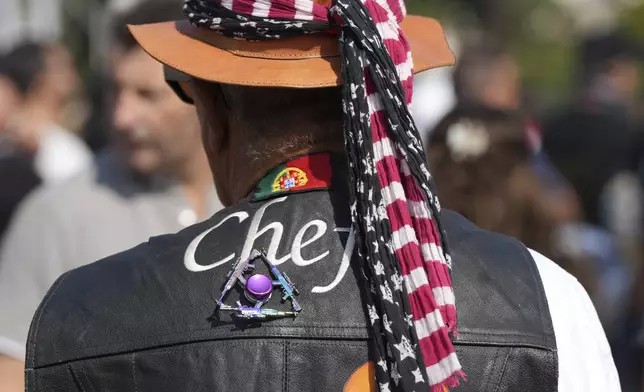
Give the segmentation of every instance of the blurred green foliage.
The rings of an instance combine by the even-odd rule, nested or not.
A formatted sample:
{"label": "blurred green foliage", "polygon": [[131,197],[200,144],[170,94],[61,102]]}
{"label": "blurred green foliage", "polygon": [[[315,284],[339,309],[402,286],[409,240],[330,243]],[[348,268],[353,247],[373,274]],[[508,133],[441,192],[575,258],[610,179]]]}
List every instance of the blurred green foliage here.
{"label": "blurred green foliage", "polygon": [[625,12],[621,17],[620,24],[622,25],[634,36],[644,41],[644,4],[641,5],[629,11],[630,12]]}
{"label": "blurred green foliage", "polygon": [[[566,102],[573,91],[576,62],[576,46],[580,38],[573,27],[573,22],[558,5],[548,0],[407,0],[409,12],[438,18],[448,30],[460,32],[470,30],[487,31],[514,55],[520,67],[525,90],[543,109]],[[644,4],[620,15],[619,24],[644,42]],[[475,3],[482,4],[477,12]]]}

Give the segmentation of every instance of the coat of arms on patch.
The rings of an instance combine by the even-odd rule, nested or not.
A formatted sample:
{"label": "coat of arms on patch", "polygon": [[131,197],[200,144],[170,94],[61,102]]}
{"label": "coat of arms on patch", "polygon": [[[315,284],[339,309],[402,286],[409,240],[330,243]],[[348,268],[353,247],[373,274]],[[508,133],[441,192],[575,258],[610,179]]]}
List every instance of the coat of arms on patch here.
{"label": "coat of arms on patch", "polygon": [[294,188],[303,186],[307,184],[308,180],[306,173],[302,170],[298,168],[291,167],[287,167],[278,174],[273,183],[272,187],[274,192],[288,190]]}

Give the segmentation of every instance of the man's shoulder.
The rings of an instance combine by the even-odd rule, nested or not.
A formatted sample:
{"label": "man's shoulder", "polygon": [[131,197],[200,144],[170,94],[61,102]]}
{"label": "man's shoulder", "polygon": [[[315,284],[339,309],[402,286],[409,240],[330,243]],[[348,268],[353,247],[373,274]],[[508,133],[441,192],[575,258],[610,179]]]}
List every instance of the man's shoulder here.
{"label": "man's shoulder", "polygon": [[490,266],[503,267],[505,263],[517,263],[517,257],[521,265],[527,267],[536,266],[531,270],[543,280],[555,281],[561,284],[566,284],[575,286],[579,285],[578,280],[553,261],[536,251],[527,247],[517,239],[506,235],[482,229],[456,212],[445,209],[442,214],[443,221],[446,225],[446,229],[450,246],[457,246],[466,245],[473,250],[484,244],[506,251],[510,249],[514,250],[513,257],[495,258],[486,262]]}
{"label": "man's shoulder", "polygon": [[[456,298],[459,323],[459,342],[486,342],[490,344],[505,344],[520,342],[524,344],[548,350],[554,350],[556,346],[551,318],[546,295],[537,262],[529,249],[519,241],[511,237],[481,229],[457,213],[444,210],[441,221],[446,232],[453,265],[453,284]],[[562,276],[568,276],[562,272]]]}
{"label": "man's shoulder", "polygon": [[[135,247],[100,260],[69,271],[60,276],[51,287],[36,312],[32,322],[29,334],[26,359],[28,367],[37,367],[52,364],[62,360],[72,359],[76,347],[89,345],[81,333],[83,325],[105,322],[106,316],[114,317],[121,311],[127,312],[128,298],[133,292],[136,280],[144,277],[136,273],[156,258],[155,248],[148,243],[143,243]],[[103,326],[109,328],[109,323]]]}
{"label": "man's shoulder", "polygon": [[441,220],[442,226],[447,236],[447,241],[450,248],[459,247],[467,244],[469,248],[476,247],[481,247],[487,244],[492,246],[509,247],[513,247],[519,250],[527,249],[520,241],[512,237],[502,234],[484,229],[480,227],[462,215],[452,210],[444,209],[441,213]]}
{"label": "man's shoulder", "polygon": [[[131,341],[154,335],[154,328],[161,322],[157,316],[150,316],[149,324],[144,323],[145,314],[134,314],[149,305],[150,314],[159,315],[177,293],[176,287],[186,287],[193,277],[184,266],[184,255],[191,241],[227,215],[235,212],[234,207],[219,212],[209,219],[189,227],[177,233],[157,236],[132,248],[97,261],[71,270],[60,276],[51,287],[39,307],[32,321],[27,346],[27,367],[33,368],[104,353],[126,350]],[[137,325],[124,325],[133,320],[141,321]],[[210,297],[203,295],[207,302]],[[117,338],[114,334],[124,334]]]}

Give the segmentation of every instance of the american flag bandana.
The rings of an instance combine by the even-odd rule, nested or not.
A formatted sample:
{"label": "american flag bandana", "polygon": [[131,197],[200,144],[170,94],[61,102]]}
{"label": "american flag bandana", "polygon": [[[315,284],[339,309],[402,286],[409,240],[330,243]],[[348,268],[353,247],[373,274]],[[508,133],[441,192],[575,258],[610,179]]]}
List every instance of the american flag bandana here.
{"label": "american flag bandana", "polygon": [[211,29],[225,36],[246,40],[266,40],[313,33],[338,33],[342,68],[345,147],[349,163],[352,223],[356,234],[357,248],[366,284],[367,306],[375,344],[376,380],[380,391],[421,391],[444,392],[457,386],[463,374],[449,334],[456,334],[456,308],[450,273],[451,263],[439,218],[440,206],[417,130],[409,110],[412,96],[413,68],[410,47],[399,25],[406,14],[404,0],[334,0],[330,7],[307,0],[185,0],[184,11],[194,26]]}

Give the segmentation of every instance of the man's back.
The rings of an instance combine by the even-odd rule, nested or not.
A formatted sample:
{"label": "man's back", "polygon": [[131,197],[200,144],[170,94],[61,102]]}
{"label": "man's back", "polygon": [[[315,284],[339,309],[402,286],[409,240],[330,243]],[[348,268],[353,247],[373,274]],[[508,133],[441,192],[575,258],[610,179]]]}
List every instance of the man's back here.
{"label": "man's back", "polygon": [[[244,390],[339,391],[360,366],[371,360],[368,326],[373,315],[365,311],[362,275],[350,261],[355,247],[344,190],[321,190],[284,196],[278,195],[246,201],[222,211],[209,220],[176,234],[157,238],[128,251],[64,275],[52,288],[32,322],[27,357],[28,390],[40,391],[57,384],[56,390],[75,390],[77,384],[84,390],[167,390],[180,391]],[[459,306],[459,335],[453,342],[470,379],[457,390],[540,391],[557,389],[558,356],[550,313],[536,265],[527,249],[514,240],[479,230],[457,214],[445,211],[443,218],[453,248],[455,292]],[[221,310],[213,315],[216,300],[234,260],[247,258],[253,250],[265,249],[277,268],[288,275],[301,293],[296,298],[303,311],[295,318],[249,323]],[[264,307],[290,311],[290,302],[280,303],[277,291]],[[224,303],[234,306],[237,300],[244,301],[242,290],[233,290]]]}

